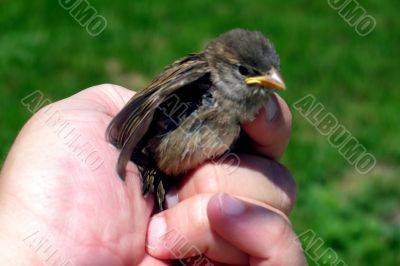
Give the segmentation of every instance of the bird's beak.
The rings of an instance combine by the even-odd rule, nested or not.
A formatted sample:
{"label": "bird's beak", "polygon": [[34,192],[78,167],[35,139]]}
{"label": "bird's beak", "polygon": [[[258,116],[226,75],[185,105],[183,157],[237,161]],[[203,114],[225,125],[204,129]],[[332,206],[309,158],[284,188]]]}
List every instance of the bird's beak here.
{"label": "bird's beak", "polygon": [[248,85],[260,85],[267,88],[272,89],[281,90],[285,90],[286,86],[281,77],[278,70],[274,68],[273,68],[265,75],[250,77],[245,79],[245,83]]}

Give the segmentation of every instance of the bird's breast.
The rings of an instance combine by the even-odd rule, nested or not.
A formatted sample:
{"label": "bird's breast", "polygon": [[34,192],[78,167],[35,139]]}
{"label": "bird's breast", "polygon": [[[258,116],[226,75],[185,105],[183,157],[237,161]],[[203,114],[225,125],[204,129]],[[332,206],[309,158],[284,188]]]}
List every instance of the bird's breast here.
{"label": "bird's breast", "polygon": [[238,137],[240,132],[240,127],[235,118],[216,104],[212,106],[204,105],[194,112],[181,123],[179,127],[158,139],[153,147],[153,151],[157,164],[158,168],[166,174],[176,176],[182,174],[195,167],[207,160],[215,158],[221,155],[227,151]]}

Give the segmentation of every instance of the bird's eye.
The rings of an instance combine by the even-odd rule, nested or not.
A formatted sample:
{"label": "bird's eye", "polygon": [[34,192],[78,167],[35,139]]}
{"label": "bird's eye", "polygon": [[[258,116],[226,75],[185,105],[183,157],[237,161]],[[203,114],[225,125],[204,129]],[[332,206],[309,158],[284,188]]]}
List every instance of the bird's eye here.
{"label": "bird's eye", "polygon": [[241,75],[246,76],[250,74],[250,70],[246,67],[242,65],[239,65],[238,70]]}

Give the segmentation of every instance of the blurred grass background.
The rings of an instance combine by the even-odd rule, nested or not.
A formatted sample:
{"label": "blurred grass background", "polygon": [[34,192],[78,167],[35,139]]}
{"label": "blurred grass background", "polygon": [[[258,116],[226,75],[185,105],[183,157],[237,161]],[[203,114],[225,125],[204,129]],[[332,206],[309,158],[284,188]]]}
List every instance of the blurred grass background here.
{"label": "blurred grass background", "polygon": [[310,265],[332,265],[319,256],[330,248],[348,265],[400,265],[400,137],[400,89],[400,56],[399,49],[400,37],[399,0],[363,0],[358,2],[377,20],[377,27],[369,36],[361,37],[325,1],[296,0],[285,2],[276,0],[228,1],[197,0],[189,1],[121,1],[90,0],[89,2],[109,22],[106,30],[96,37],[91,36],[55,1],[22,1],[0,0],[0,140],[3,160],[18,131],[31,115],[20,102],[23,97],[36,90],[40,90],[49,98],[55,101],[75,93],[87,87],[102,83],[114,83],[136,90],[140,89],[167,64],[188,53],[200,50],[208,40],[229,29],[239,27],[260,30],[272,40],[281,57],[283,75],[289,89],[281,94],[290,105],[309,93],[313,94],[377,159],[377,165],[369,175],[360,175],[328,142],[326,137],[322,136],[293,108],[293,136],[283,162],[292,170],[299,187],[298,203],[290,217],[298,234],[312,230],[323,242],[323,247],[307,250]]}

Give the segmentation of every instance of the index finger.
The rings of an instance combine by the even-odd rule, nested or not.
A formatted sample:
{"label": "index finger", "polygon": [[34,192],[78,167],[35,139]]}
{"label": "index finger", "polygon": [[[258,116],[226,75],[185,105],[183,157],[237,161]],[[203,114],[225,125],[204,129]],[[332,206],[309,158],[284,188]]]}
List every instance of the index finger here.
{"label": "index finger", "polygon": [[257,115],[254,121],[241,125],[242,128],[252,141],[253,148],[258,152],[275,160],[277,160],[281,157],[289,142],[291,130],[291,125],[292,117],[287,104],[279,95],[273,93],[268,101]]}

